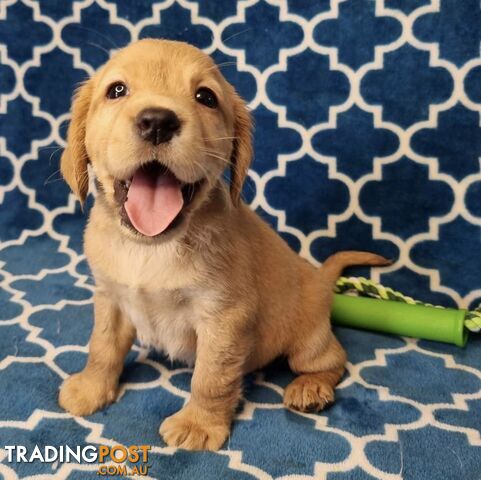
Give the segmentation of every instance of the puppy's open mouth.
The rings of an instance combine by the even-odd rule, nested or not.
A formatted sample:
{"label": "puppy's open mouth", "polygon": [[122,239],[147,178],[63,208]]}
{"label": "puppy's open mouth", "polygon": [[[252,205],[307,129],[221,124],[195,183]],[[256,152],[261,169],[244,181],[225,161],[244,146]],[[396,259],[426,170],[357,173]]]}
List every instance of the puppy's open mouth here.
{"label": "puppy's open mouth", "polygon": [[193,183],[183,183],[165,166],[156,161],[152,161],[137,169],[130,179],[122,181],[116,180],[114,186],[116,199],[119,203],[123,222],[145,236],[153,237],[164,233],[180,224],[186,209],[192,202],[204,183],[204,179]]}

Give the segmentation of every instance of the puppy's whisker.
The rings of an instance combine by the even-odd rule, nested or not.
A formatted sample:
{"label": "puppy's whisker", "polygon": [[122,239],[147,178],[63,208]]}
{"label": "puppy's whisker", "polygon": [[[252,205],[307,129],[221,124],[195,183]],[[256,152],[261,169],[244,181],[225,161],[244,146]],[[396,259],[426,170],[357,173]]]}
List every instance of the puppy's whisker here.
{"label": "puppy's whisker", "polygon": [[[195,159],[193,160],[195,165],[196,166],[200,169],[201,169],[204,175],[204,177],[208,179],[209,177],[209,172],[201,162]],[[193,165],[191,165],[191,169],[194,174],[196,173]]]}
{"label": "puppy's whisker", "polygon": [[221,157],[215,155],[209,154],[211,153],[203,152],[208,156],[212,158],[214,158],[221,161],[225,166],[227,166],[235,168],[235,165],[230,163],[229,161],[224,159]]}
{"label": "puppy's whisker", "polygon": [[76,24],[75,27],[92,33],[107,40],[115,49],[119,49],[120,47],[109,37],[104,34],[101,33],[97,30],[96,30],[80,25]]}
{"label": "puppy's whisker", "polygon": [[222,62],[224,63],[217,64],[217,67],[222,68],[220,67],[228,66],[237,65],[237,62],[235,61],[225,61],[227,62]]}
{"label": "puppy's whisker", "polygon": [[57,174],[60,173],[60,169],[59,169],[55,171],[45,180],[44,185],[45,186],[49,184],[53,183],[56,181],[62,180],[62,178],[58,178],[51,180],[52,177]]}
{"label": "puppy's whisker", "polygon": [[44,182],[44,186],[46,186],[52,184],[56,182],[63,181],[63,178],[56,178],[52,180],[47,182],[48,181]]}
{"label": "puppy's whisker", "polygon": [[[252,186],[250,183],[245,182],[244,185],[245,189],[246,187],[255,197],[256,191]],[[222,175],[225,181],[228,183],[230,182],[230,178],[228,177],[227,177],[226,173],[223,173]],[[242,191],[241,193],[241,197],[245,202],[245,197]],[[246,203],[248,203],[247,200]]]}
{"label": "puppy's whisker", "polygon": [[227,140],[231,140],[238,139],[238,137],[236,136],[227,136],[225,137],[208,138],[208,137],[203,138],[204,141],[214,141]]}
{"label": "puppy's whisker", "polygon": [[56,153],[64,149],[62,148],[64,147],[59,147],[51,153],[49,157],[49,161],[48,162],[50,166],[53,157]]}
{"label": "puppy's whisker", "polygon": [[[207,154],[207,155],[220,160],[224,162],[225,163],[227,167],[231,168],[233,171],[237,172],[238,169],[237,165],[229,160],[214,154],[208,151],[203,150],[203,152]],[[255,194],[255,190],[253,189],[251,185],[247,184],[246,184],[251,191]],[[224,175],[224,179],[228,180],[230,180],[225,177],[225,173]]]}
{"label": "puppy's whisker", "polygon": [[253,29],[250,27],[246,29],[236,33],[230,36],[223,40],[224,43],[232,39],[249,31]]}
{"label": "puppy's whisker", "polygon": [[[233,171],[237,172],[238,168],[236,164],[231,162],[230,160],[220,156],[208,150],[202,149],[201,149],[206,155],[220,160],[224,162],[226,166],[230,167]],[[250,191],[255,194],[255,190],[249,183],[245,183],[245,184]],[[223,173],[223,177],[227,182],[230,179],[226,177],[225,173]]]}
{"label": "puppy's whisker", "polygon": [[87,45],[89,45],[97,48],[102,51],[103,51],[108,55],[110,56],[110,51],[100,45],[97,44],[92,42],[87,42]]}
{"label": "puppy's whisker", "polygon": [[237,62],[233,61],[228,61],[218,64],[215,65],[207,69],[206,68],[206,72],[210,71],[214,69],[218,69],[222,68],[226,66],[232,66],[237,65]]}
{"label": "puppy's whisker", "polygon": [[220,160],[227,164],[231,164],[230,160],[220,156],[221,155],[218,155],[213,152],[206,150],[202,150],[201,148],[201,151],[209,156]]}
{"label": "puppy's whisker", "polygon": [[53,145],[49,146],[41,147],[37,150],[40,152],[41,151],[47,150],[54,149],[58,150],[64,148],[57,145]]}
{"label": "puppy's whisker", "polygon": [[[201,146],[199,150],[205,153],[210,153],[218,155],[221,154],[216,150],[211,149],[207,148],[203,148]],[[224,158],[223,156],[222,158]]]}
{"label": "puppy's whisker", "polygon": [[[234,171],[237,172],[238,168],[236,164],[231,162],[230,159],[225,159],[225,158],[215,154],[213,152],[205,150],[201,150],[209,156],[216,158],[222,161],[229,167]],[[249,183],[245,183],[245,186],[255,195],[256,191],[255,190]],[[227,177],[225,173],[223,173],[223,178],[228,182],[231,180]]]}

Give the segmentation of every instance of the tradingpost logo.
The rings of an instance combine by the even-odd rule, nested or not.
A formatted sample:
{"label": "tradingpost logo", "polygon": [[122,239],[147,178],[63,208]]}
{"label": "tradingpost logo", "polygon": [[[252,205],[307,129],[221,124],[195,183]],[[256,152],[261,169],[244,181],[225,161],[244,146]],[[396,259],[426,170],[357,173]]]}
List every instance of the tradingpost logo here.
{"label": "tradingpost logo", "polygon": [[147,476],[149,471],[148,458],[149,452],[152,447],[147,445],[133,445],[129,446],[117,445],[112,446],[100,445],[88,445],[72,447],[66,445],[56,446],[46,445],[40,446],[36,445],[30,451],[26,446],[16,445],[6,445],[5,449],[7,453],[7,462],[12,463],[30,463],[34,462],[58,464],[69,463],[99,463],[97,474],[104,476]]}

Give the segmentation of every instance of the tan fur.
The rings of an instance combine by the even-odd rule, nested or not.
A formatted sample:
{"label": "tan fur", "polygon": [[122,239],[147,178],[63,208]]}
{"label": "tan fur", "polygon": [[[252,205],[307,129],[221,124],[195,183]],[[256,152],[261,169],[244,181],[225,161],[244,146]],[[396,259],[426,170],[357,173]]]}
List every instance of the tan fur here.
{"label": "tan fur", "polygon": [[[334,283],[344,267],[351,264],[385,265],[388,261],[376,255],[360,252],[343,252],[329,258],[320,271],[295,254],[280,237],[239,199],[252,156],[250,116],[244,104],[208,57],[193,47],[182,43],[156,40],[143,40],[121,51],[83,87],[74,102],[67,148],[62,159],[62,172],[75,193],[83,200],[86,193],[86,161],[90,162],[102,189],[92,210],[85,234],[85,251],[96,280],[95,321],[87,367],[63,383],[59,400],[62,407],[76,415],[87,415],[114,401],[124,359],[136,335],[145,344],[164,350],[173,357],[195,364],[191,399],[180,411],[163,422],[159,430],[167,444],[190,449],[219,449],[228,436],[231,422],[241,394],[242,377],[245,373],[262,367],[280,355],[286,356],[292,369],[300,375],[285,390],[285,406],[303,411],[318,411],[334,399],[334,387],[343,374],[346,355],[332,333],[329,319]],[[182,181],[191,182],[206,178],[207,184],[195,199],[184,222],[172,232],[153,238],[140,236],[121,224],[113,188],[114,179],[124,179],[141,164],[154,158],[166,164]],[[132,126],[134,115],[147,106],[161,106],[173,109],[183,121],[182,134],[167,144],[153,147],[137,137]],[[216,91],[220,104],[216,111],[194,102],[194,93],[200,84]],[[112,102],[105,99],[106,86],[119,79],[129,84],[130,96]],[[230,194],[220,177],[226,166],[232,169]]]}
{"label": "tan fur", "polygon": [[91,82],[86,82],[78,89],[74,98],[72,113],[72,124],[76,128],[69,128],[67,139],[67,146],[62,156],[61,163],[61,170],[64,178],[72,190],[83,204],[88,192],[88,157],[85,145],[85,139],[87,116],[90,104],[92,93],[92,86]]}

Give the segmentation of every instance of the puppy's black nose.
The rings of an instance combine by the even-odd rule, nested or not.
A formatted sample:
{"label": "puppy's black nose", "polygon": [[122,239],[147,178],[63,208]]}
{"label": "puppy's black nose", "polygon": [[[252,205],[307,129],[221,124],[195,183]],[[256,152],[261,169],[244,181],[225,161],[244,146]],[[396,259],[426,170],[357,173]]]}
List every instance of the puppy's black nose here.
{"label": "puppy's black nose", "polygon": [[149,108],[141,111],[137,116],[136,123],[140,137],[147,141],[148,141],[157,146],[161,143],[168,142],[180,128],[181,124],[179,119],[176,114],[172,110],[164,108]]}

